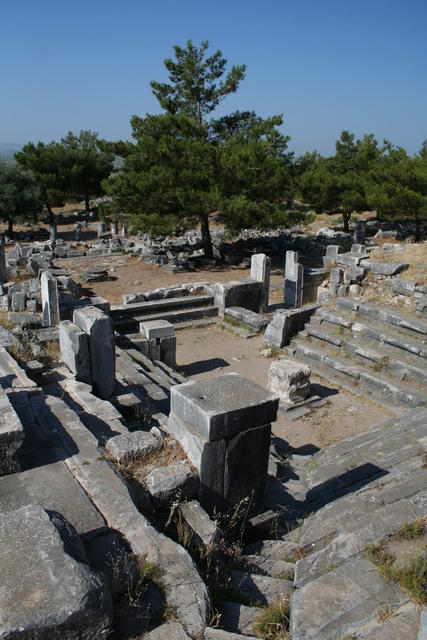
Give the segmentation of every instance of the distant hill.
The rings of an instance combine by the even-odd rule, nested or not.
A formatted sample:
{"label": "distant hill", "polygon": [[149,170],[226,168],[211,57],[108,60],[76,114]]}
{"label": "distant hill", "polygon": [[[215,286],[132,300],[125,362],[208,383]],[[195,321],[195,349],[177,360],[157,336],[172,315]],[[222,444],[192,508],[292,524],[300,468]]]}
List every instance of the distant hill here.
{"label": "distant hill", "polygon": [[14,154],[22,149],[23,144],[11,143],[4,143],[0,142],[0,161],[7,162],[14,162]]}

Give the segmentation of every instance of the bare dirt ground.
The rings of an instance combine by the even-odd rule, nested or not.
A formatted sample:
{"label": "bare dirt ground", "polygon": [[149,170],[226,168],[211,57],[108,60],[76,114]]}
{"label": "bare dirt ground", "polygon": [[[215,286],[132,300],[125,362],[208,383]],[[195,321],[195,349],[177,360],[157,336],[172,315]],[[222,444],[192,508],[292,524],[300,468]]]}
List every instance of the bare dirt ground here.
{"label": "bare dirt ground", "polygon": [[[273,432],[285,440],[296,449],[312,445],[322,448],[336,441],[365,431],[371,426],[385,420],[394,414],[377,404],[337,388],[324,379],[312,375],[311,379],[313,392],[328,400],[324,406],[311,410],[310,414],[292,421],[279,412],[277,421],[273,427]],[[221,372],[237,372],[266,388],[271,359],[260,356],[260,351],[263,347],[262,334],[245,340],[216,326],[208,327],[183,330],[177,332],[177,360],[179,367],[185,375],[193,379],[206,378]]]}

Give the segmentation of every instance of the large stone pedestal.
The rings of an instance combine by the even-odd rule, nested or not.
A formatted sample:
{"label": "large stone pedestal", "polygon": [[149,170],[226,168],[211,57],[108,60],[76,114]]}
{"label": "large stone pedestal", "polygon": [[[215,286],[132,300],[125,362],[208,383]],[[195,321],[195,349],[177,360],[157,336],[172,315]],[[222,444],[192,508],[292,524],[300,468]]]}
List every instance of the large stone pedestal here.
{"label": "large stone pedestal", "polygon": [[251,498],[254,511],[260,506],[263,500],[267,472],[272,422],[276,420],[278,404],[277,396],[248,380],[234,373],[228,373],[205,379],[171,387],[171,413],[169,418],[168,429],[181,443],[188,456],[200,472],[200,502],[205,509],[212,513],[214,509],[221,511],[233,506],[245,498]]}

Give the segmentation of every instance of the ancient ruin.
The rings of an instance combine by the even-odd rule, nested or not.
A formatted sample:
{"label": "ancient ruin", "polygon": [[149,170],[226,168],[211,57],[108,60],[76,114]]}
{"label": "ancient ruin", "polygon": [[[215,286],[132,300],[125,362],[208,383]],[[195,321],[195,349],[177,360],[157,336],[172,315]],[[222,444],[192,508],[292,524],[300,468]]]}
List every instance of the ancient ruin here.
{"label": "ancient ruin", "polygon": [[0,303],[5,320],[0,330],[0,638],[11,638],[232,640],[257,638],[302,640],[389,639],[421,640],[427,632],[422,583],[406,576],[425,575],[427,422],[426,388],[427,376],[427,284],[424,275],[415,275],[415,250],[425,270],[427,248],[402,241],[376,243],[380,223],[360,220],[349,234],[321,229],[317,236],[309,236],[300,228],[244,233],[232,242],[213,236],[219,255],[209,264],[202,255],[200,235],[194,230],[179,238],[157,239],[130,233],[94,220],[86,223],[72,219],[72,241],[61,238],[61,226],[54,240],[0,241]]}

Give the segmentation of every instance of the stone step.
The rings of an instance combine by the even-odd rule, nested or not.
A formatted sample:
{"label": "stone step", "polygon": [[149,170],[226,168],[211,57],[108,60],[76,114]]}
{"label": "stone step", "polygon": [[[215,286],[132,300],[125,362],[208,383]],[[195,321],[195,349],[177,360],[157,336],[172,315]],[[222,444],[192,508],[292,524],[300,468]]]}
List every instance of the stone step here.
{"label": "stone step", "polygon": [[159,367],[151,360],[140,351],[137,349],[127,349],[126,353],[146,371],[154,381],[155,381],[163,388],[169,390],[171,386],[177,384],[176,380],[167,373],[167,371]]}
{"label": "stone step", "polygon": [[139,392],[146,398],[148,402],[162,412],[168,415],[170,402],[169,397],[169,389],[166,385],[162,386],[144,369],[139,365],[123,350],[119,348],[116,351],[116,371],[119,377],[123,378],[127,384],[133,385],[137,385]]}
{"label": "stone step", "polygon": [[378,374],[367,370],[359,365],[351,365],[344,359],[339,358],[331,350],[326,342],[318,342],[314,347],[310,343],[302,342],[298,338],[294,338],[291,343],[297,358],[308,361],[312,360],[339,373],[347,380],[351,379],[362,388],[369,392],[382,395],[395,404],[413,406],[423,406],[426,401],[419,386],[402,381],[398,382],[384,372]]}
{"label": "stone step", "polygon": [[[425,471],[422,467],[422,458],[418,455],[397,465],[386,474],[363,485],[359,488],[353,486],[350,493],[332,500],[303,520],[301,528],[300,547],[312,549],[323,547],[345,525],[366,514],[375,512],[385,504],[390,504],[399,499],[411,497],[425,488]],[[320,500],[331,500],[331,494],[324,495],[320,494]]]}
{"label": "stone step", "polygon": [[243,558],[242,562],[245,570],[253,574],[257,574],[272,577],[270,578],[286,579],[292,581],[294,577],[295,564],[287,561],[268,558],[258,555],[248,555]]}
{"label": "stone step", "polygon": [[239,633],[245,636],[251,636],[254,632],[254,622],[263,614],[263,608],[257,607],[251,607],[235,602],[223,601],[218,604],[218,609],[220,616],[219,624],[224,629],[235,633]]}
{"label": "stone step", "polygon": [[[318,578],[295,590],[291,597],[291,609],[290,630],[292,640],[330,640],[334,638],[344,638],[349,628],[355,625],[358,630],[358,623],[375,620],[378,610],[386,605],[393,609],[409,602],[409,596],[392,582],[385,582],[381,577],[375,565],[363,557],[350,560]],[[396,638],[403,637],[390,635]]]}
{"label": "stone step", "polygon": [[[371,317],[398,328],[405,330],[414,337],[427,336],[427,323],[421,320],[412,317],[406,314],[400,314],[390,308],[386,307],[353,301],[351,307],[351,311],[356,311],[361,315]],[[350,307],[349,303],[342,302],[343,299],[337,298],[337,307],[342,309]]]}
{"label": "stone step", "polygon": [[139,329],[139,322],[153,320],[165,320],[173,324],[192,323],[202,319],[212,319],[218,317],[218,306],[210,306],[193,307],[189,307],[185,309],[175,310],[170,311],[166,310],[164,312],[148,315],[141,315],[135,314],[132,316],[114,319],[114,326],[117,331],[122,332],[134,331]]}
{"label": "stone step", "polygon": [[209,597],[205,586],[193,562],[185,549],[154,529],[143,515],[137,509],[124,479],[114,470],[100,453],[97,439],[88,431],[79,418],[60,397],[39,395],[32,398],[32,406],[40,426],[49,431],[55,442],[55,448],[58,456],[62,459],[103,517],[109,528],[118,532],[127,540],[133,554],[145,557],[159,568],[164,589],[166,604],[175,610],[180,620],[192,637],[202,633],[208,621],[209,611]]}
{"label": "stone step", "polygon": [[203,307],[213,305],[214,296],[207,295],[187,296],[134,303],[126,305],[111,306],[111,314],[114,319],[125,316],[136,316],[141,317],[169,311],[176,311],[180,309]]}
{"label": "stone step", "polygon": [[327,545],[297,561],[295,569],[295,586],[299,587],[314,580],[320,576],[328,573],[334,567],[339,566],[346,561],[363,553],[368,546],[377,543],[401,529],[404,524],[427,517],[427,491],[423,490],[410,498],[404,498],[389,504],[383,505],[373,512],[364,514],[341,527],[337,534]]}
{"label": "stone step", "polygon": [[[321,329],[316,325],[306,325],[306,333],[311,337],[310,344],[322,346],[327,343],[328,348],[336,353],[345,353],[351,356],[354,361],[372,370],[372,372],[385,371],[393,378],[400,380],[404,379],[414,384],[427,384],[427,368],[425,364],[425,360],[407,352],[399,349],[396,355],[396,350],[391,346],[358,337],[357,340],[345,334],[339,335],[334,328],[324,322]],[[301,331],[298,337],[302,337]]]}
{"label": "stone step", "polygon": [[255,606],[270,605],[286,598],[291,592],[293,585],[292,581],[285,579],[274,578],[244,571],[232,570],[230,578],[230,588],[240,593],[244,599],[249,601]]}
{"label": "stone step", "polygon": [[22,390],[29,390],[36,389],[37,386],[35,382],[30,379],[12,356],[8,352],[4,347],[0,347],[0,385],[3,389]]}

